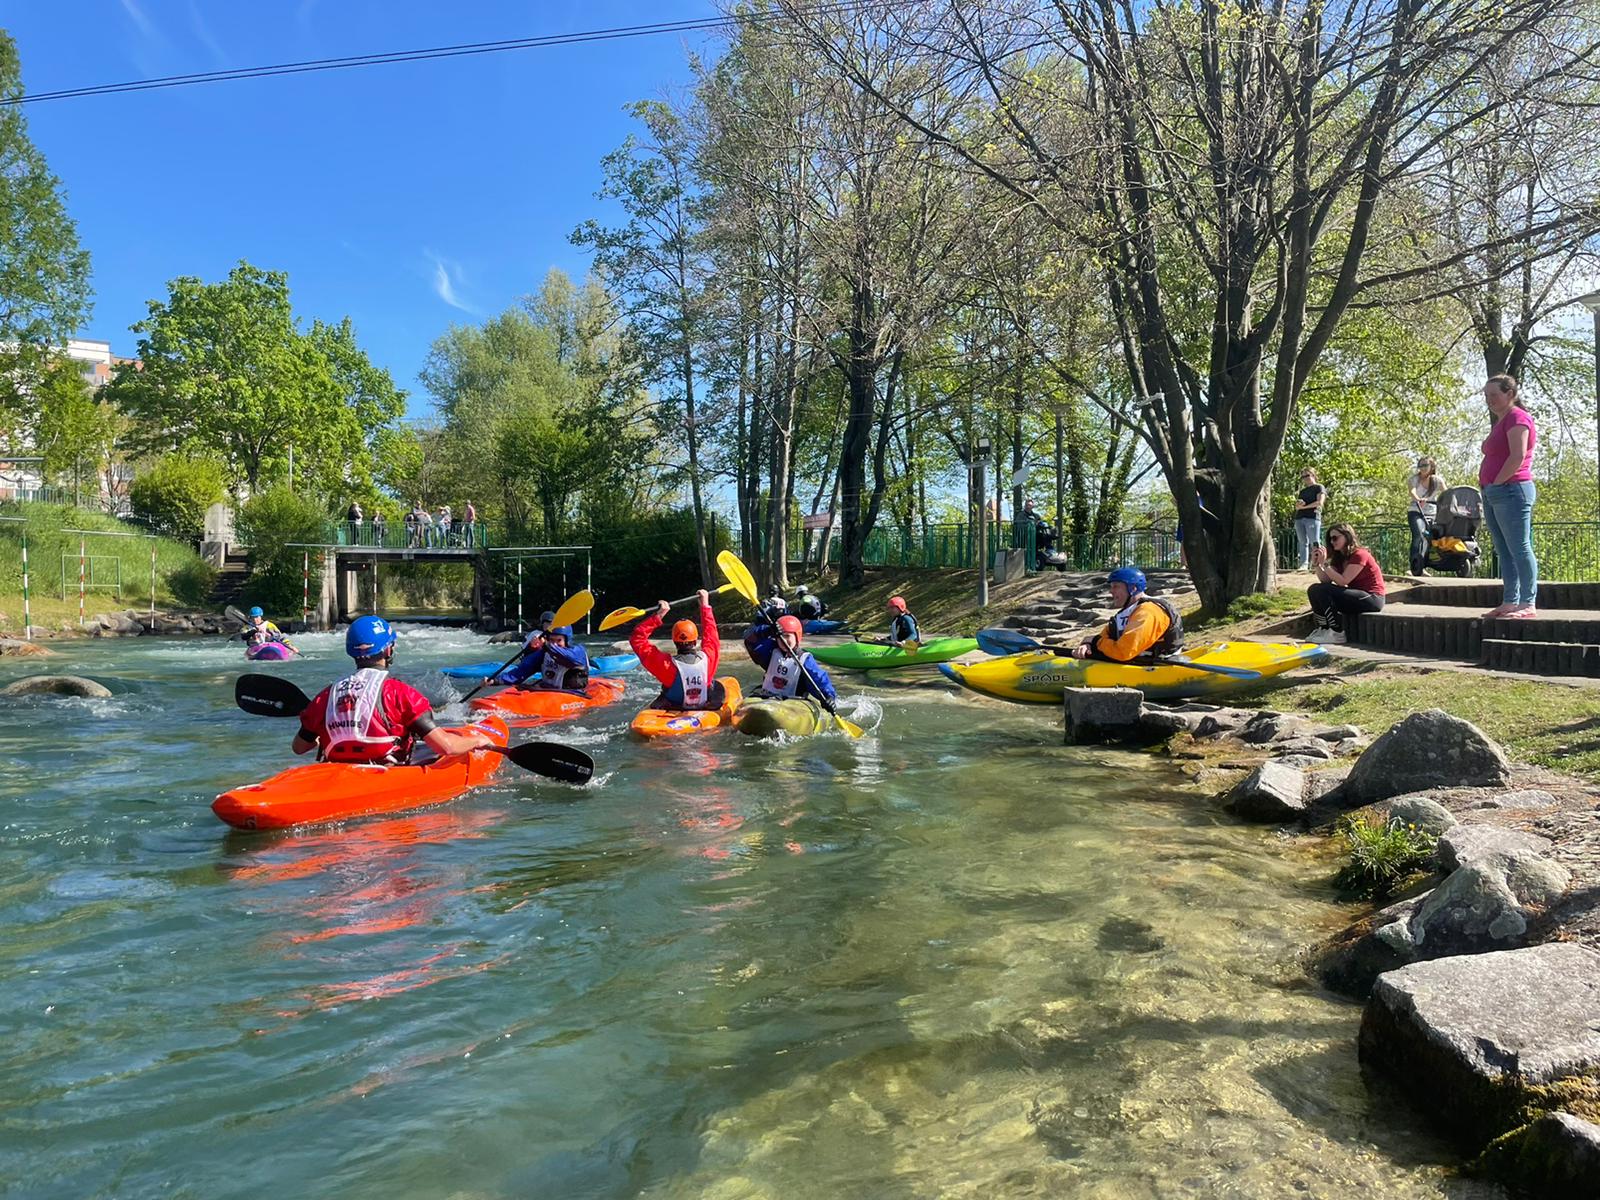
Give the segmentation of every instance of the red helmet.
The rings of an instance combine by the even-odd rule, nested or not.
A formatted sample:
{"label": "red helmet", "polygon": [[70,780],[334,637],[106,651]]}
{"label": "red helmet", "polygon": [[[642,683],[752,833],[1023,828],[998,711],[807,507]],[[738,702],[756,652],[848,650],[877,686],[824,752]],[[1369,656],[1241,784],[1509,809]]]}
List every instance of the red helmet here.
{"label": "red helmet", "polygon": [[888,607],[898,612],[903,613],[907,611],[907,604],[904,598],[899,595],[894,595],[889,598],[888,603]]}
{"label": "red helmet", "polygon": [[791,615],[784,615],[777,620],[777,628],[780,633],[789,633],[798,641],[803,635],[804,629],[802,621],[798,617]]}
{"label": "red helmet", "polygon": [[690,620],[679,620],[672,628],[671,634],[672,640],[676,645],[688,645],[692,644],[700,639],[700,633],[695,623]]}

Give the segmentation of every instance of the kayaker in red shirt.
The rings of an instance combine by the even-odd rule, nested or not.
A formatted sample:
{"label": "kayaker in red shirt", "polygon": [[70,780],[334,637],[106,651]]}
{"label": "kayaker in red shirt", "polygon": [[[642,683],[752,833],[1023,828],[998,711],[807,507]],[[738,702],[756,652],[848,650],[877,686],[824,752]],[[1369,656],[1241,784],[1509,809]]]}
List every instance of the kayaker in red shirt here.
{"label": "kayaker in red shirt", "polygon": [[489,737],[477,732],[460,733],[438,727],[429,700],[415,688],[388,675],[398,638],[389,623],[376,615],[357,618],[346,633],[346,652],[356,661],[357,671],[320,692],[301,714],[301,726],[291,746],[297,756],[316,748],[327,761],[363,763],[406,763],[417,740],[423,742],[441,756],[460,754],[493,743]]}
{"label": "kayaker in red shirt", "polygon": [[630,634],[629,643],[647,671],[662,684],[662,692],[649,707],[660,709],[689,710],[715,710],[724,702],[724,691],[715,678],[720,659],[719,634],[707,591],[702,589],[697,593],[700,604],[700,627],[690,620],[677,621],[671,630],[676,655],[669,656],[649,643],[649,638],[661,626],[670,606],[665,600],[659,601],[657,611],[640,622]]}

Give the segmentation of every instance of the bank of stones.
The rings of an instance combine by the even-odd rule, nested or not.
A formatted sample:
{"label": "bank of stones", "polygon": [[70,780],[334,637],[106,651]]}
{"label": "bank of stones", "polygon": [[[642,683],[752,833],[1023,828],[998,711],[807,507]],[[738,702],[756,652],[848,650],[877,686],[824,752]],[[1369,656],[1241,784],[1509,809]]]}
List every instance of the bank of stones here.
{"label": "bank of stones", "polygon": [[1204,783],[1225,767],[1230,779],[1215,800],[1237,818],[1324,833],[1346,812],[1415,825],[1437,835],[1432,875],[1419,887],[1306,951],[1306,968],[1324,987],[1366,1003],[1359,1046],[1363,1071],[1371,1084],[1406,1096],[1482,1170],[1545,1197],[1600,1197],[1600,823],[1594,790],[1572,780],[1511,764],[1500,747],[1470,723],[1437,710],[1414,713],[1373,741],[1355,726],[1326,724],[1296,714],[1195,703],[1155,705],[1129,689],[1070,689],[1064,699],[1066,740],[1165,746]]}

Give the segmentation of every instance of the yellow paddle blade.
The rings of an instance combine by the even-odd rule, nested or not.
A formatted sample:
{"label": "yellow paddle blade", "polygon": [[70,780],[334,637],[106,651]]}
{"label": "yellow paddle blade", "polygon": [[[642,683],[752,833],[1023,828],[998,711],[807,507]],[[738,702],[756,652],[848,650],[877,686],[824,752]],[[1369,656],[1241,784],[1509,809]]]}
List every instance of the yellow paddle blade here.
{"label": "yellow paddle blade", "polygon": [[582,590],[571,597],[557,609],[551,628],[574,625],[590,612],[594,604],[594,597],[590,591]]}
{"label": "yellow paddle blade", "polygon": [[833,715],[840,729],[851,738],[861,738],[864,734],[863,728],[837,713]]}
{"label": "yellow paddle blade", "polygon": [[621,607],[607,614],[601,621],[598,629],[603,632],[622,624],[633,621],[645,615],[645,610],[635,607]]}
{"label": "yellow paddle blade", "polygon": [[735,590],[752,604],[759,605],[759,599],[756,585],[752,575],[739,558],[730,549],[719,553],[717,557],[718,566]]}

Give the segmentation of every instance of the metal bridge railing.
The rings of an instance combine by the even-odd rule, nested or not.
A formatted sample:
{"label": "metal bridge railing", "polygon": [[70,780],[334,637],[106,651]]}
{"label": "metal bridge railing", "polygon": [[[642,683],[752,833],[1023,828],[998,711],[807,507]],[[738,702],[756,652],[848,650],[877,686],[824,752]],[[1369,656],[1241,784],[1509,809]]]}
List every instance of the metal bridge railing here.
{"label": "metal bridge railing", "polygon": [[345,547],[397,549],[458,549],[467,551],[487,549],[490,544],[488,525],[480,520],[469,525],[464,522],[453,523],[448,530],[437,524],[412,526],[398,520],[379,521],[368,519],[360,521],[339,521],[328,524],[329,543]]}

